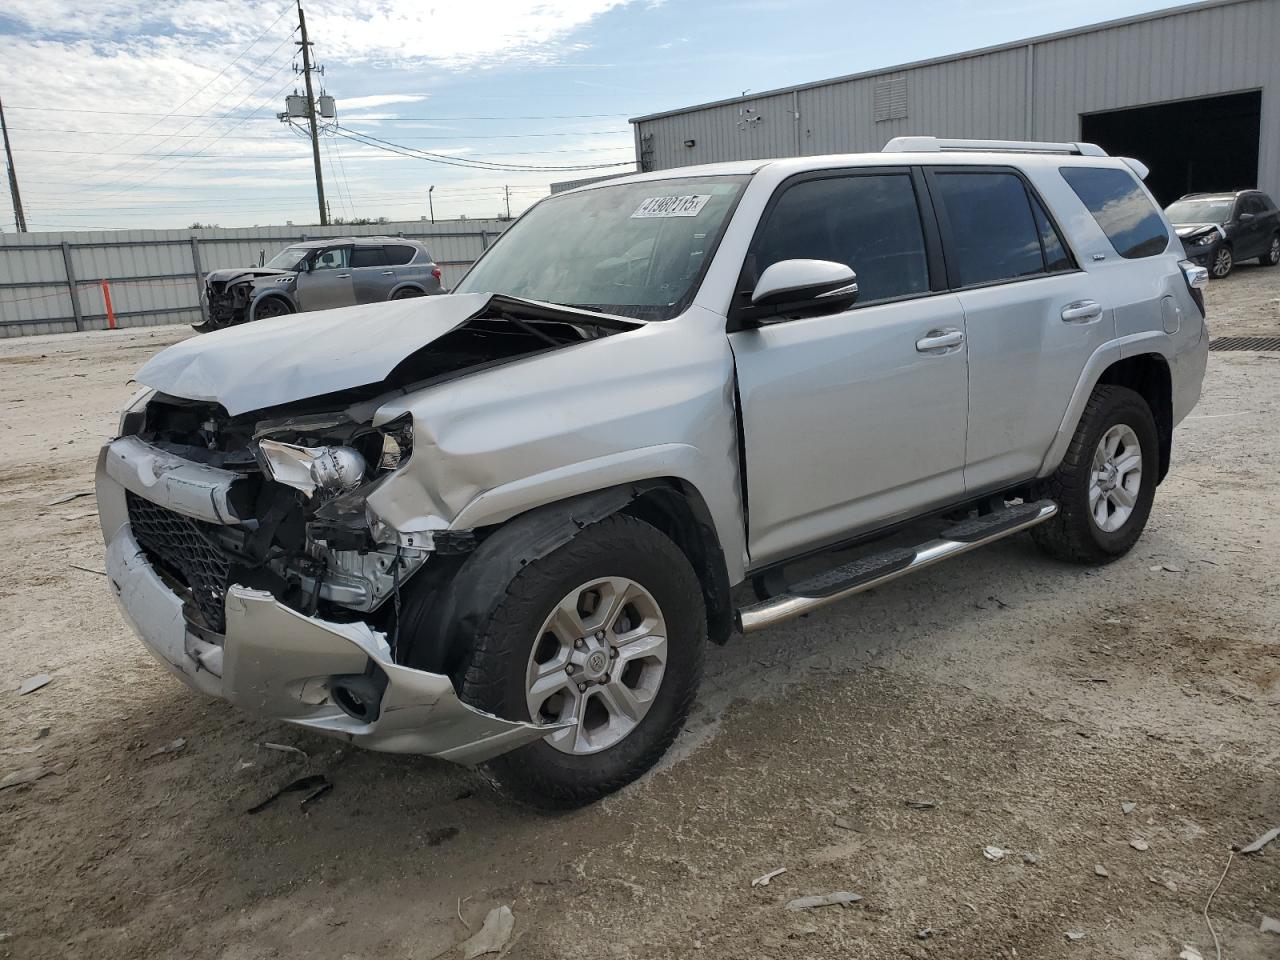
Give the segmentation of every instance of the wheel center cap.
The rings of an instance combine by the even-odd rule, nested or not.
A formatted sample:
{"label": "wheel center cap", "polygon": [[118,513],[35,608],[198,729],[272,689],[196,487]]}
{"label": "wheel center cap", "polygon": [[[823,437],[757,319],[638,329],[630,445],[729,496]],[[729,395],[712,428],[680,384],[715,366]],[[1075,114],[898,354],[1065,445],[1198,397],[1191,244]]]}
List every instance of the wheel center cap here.
{"label": "wheel center cap", "polygon": [[596,650],[587,656],[584,663],[584,674],[589,681],[597,681],[605,675],[609,662],[609,658],[606,652],[602,650]]}

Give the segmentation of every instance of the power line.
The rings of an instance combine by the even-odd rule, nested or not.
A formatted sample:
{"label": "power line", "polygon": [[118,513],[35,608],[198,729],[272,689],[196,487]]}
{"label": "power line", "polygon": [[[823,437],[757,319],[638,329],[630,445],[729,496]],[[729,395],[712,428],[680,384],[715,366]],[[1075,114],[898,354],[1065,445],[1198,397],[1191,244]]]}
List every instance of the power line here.
{"label": "power line", "polygon": [[346,129],[334,123],[333,130],[338,135],[375,148],[409,157],[447,165],[489,170],[497,172],[574,172],[633,165],[631,161],[611,163],[574,165],[527,165],[491,163],[487,161],[461,162],[459,158],[422,150]]}
{"label": "power line", "polygon": [[[604,114],[515,115],[471,116],[403,117],[392,118],[396,120],[417,121],[488,121],[521,120],[584,119],[610,119],[616,117],[630,117],[638,111]],[[52,108],[28,106],[10,106],[9,110],[36,111],[43,113],[81,113],[132,116],[159,116],[163,119],[178,117],[200,119],[214,116],[214,114],[182,114],[173,112],[161,115],[154,112],[140,111],[104,110],[85,108]],[[215,78],[197,93],[201,92],[219,78]],[[380,109],[377,107],[358,107],[353,109]],[[293,8],[286,8],[277,21]],[[193,99],[194,95],[182,105]]]}

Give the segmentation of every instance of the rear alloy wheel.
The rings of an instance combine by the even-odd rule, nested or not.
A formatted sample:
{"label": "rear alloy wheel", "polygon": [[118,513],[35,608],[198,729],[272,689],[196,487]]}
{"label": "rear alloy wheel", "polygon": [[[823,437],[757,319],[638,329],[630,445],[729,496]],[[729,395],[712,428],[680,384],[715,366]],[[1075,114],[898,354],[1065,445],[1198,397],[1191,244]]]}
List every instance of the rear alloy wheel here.
{"label": "rear alloy wheel", "polygon": [[288,303],[278,296],[271,296],[259,302],[254,309],[254,319],[258,320],[274,318],[294,313]]}
{"label": "rear alloy wheel", "polygon": [[1142,533],[1152,508],[1160,462],[1159,441],[1154,418],[1146,401],[1135,391],[1115,385],[1099,385],[1089,400],[1065,456],[1054,474],[1037,484],[1033,495],[1056,500],[1060,513],[1031,530],[1032,538],[1043,551],[1058,559],[1083,564],[1108,563],[1129,551]]}
{"label": "rear alloy wheel", "polygon": [[700,679],[706,634],[706,613],[698,577],[680,548],[659,530],[635,518],[619,514],[584,527],[567,544],[525,565],[506,587],[472,643],[458,682],[460,698],[474,707],[507,719],[549,724],[572,721],[572,725],[548,734],[542,740],[489,760],[480,769],[504,794],[541,808],[570,808],[590,803],[630,783],[656,763],[677,736],[692,705]]}
{"label": "rear alloy wheel", "polygon": [[1260,265],[1268,266],[1274,266],[1280,263],[1280,234],[1274,234],[1271,239],[1266,253],[1259,258]]}
{"label": "rear alloy wheel", "polygon": [[1232,249],[1224,244],[1219,249],[1215,255],[1210,270],[1212,276],[1216,279],[1225,278],[1231,271],[1234,265]]}

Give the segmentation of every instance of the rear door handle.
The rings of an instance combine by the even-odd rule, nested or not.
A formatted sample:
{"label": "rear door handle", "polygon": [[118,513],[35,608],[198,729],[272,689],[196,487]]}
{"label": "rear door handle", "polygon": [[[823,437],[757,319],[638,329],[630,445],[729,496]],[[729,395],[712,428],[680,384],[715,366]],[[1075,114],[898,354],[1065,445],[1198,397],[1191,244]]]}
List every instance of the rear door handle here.
{"label": "rear door handle", "polygon": [[1063,307],[1060,318],[1066,323],[1090,323],[1101,318],[1103,311],[1102,307],[1098,302],[1091,300],[1083,300],[1070,303]]}
{"label": "rear door handle", "polygon": [[917,340],[915,346],[917,351],[923,353],[936,353],[958,347],[964,342],[964,333],[956,329],[930,331],[926,336]]}

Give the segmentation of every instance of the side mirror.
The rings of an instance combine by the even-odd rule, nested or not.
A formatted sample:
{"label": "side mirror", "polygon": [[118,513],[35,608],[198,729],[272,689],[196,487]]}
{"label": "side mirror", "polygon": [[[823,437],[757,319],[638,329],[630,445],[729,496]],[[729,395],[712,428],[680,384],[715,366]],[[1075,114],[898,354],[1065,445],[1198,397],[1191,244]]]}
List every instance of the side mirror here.
{"label": "side mirror", "polygon": [[801,312],[836,312],[847,308],[856,300],[858,289],[855,272],[846,265],[830,261],[807,259],[777,261],[764,270],[751,296],[752,306],[770,308],[776,313]]}

